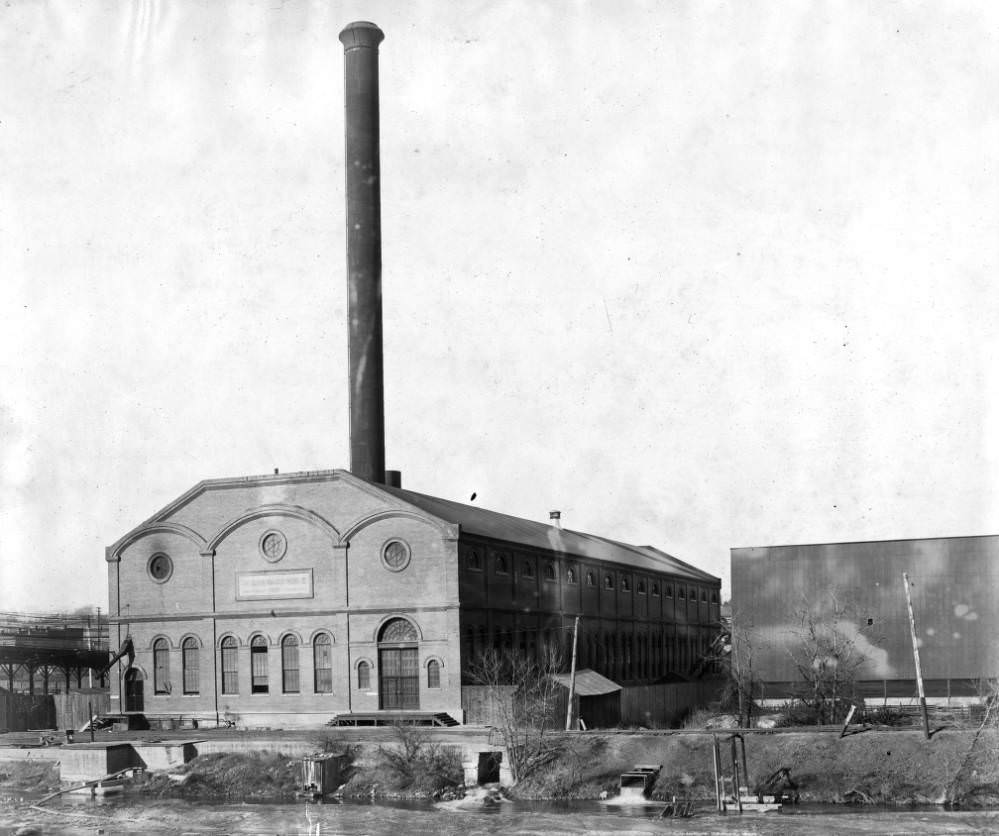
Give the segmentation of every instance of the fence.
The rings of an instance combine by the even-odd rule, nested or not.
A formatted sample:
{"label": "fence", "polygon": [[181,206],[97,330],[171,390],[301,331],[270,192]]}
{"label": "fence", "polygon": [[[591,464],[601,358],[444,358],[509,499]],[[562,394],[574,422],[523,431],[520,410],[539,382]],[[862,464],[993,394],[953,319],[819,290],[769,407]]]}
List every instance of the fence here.
{"label": "fence", "polygon": [[705,706],[717,699],[721,684],[718,680],[699,680],[694,682],[674,683],[664,683],[641,686],[630,686],[622,688],[621,703],[621,724],[628,726],[638,725],[648,728],[668,728],[678,726],[687,714],[694,709]]}
{"label": "fence", "polygon": [[73,729],[78,730],[88,722],[88,705],[92,704],[94,714],[110,713],[110,698],[109,691],[95,689],[91,690],[74,691],[64,694],[53,695],[55,710],[56,727],[60,729]]}
{"label": "fence", "polygon": [[0,730],[13,731],[25,731],[31,729],[48,729],[56,727],[56,713],[53,695],[32,695],[3,692],[0,696]]}
{"label": "fence", "polygon": [[[693,709],[704,706],[717,699],[721,684],[718,680],[701,680],[693,682],[656,684],[641,686],[629,686],[622,688],[620,704],[620,726],[643,726],[647,728],[669,728],[679,725],[687,714]],[[504,686],[493,689],[486,686],[462,686],[462,705],[465,715],[465,723],[481,725],[499,725],[499,718],[503,716],[500,700],[510,701],[514,686]],[[561,700],[560,717],[565,717],[564,693]]]}

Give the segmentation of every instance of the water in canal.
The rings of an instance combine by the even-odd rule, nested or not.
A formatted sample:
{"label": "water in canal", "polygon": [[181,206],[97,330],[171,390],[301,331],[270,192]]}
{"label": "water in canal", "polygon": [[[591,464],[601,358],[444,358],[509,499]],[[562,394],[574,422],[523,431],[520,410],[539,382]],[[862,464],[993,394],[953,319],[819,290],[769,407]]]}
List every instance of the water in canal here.
{"label": "water in canal", "polygon": [[183,801],[146,800],[133,798],[100,800],[65,798],[47,803],[45,812],[29,807],[30,799],[5,799],[0,811],[0,833],[83,834],[90,836],[125,836],[129,834],[161,834],[165,836],[244,834],[300,834],[304,836],[454,836],[458,834],[528,834],[532,836],[583,836],[591,834],[762,834],[777,836],[823,836],[830,833],[869,836],[887,834],[975,834],[999,832],[999,810],[949,812],[936,809],[880,809],[801,805],[776,813],[719,816],[707,805],[689,819],[660,819],[661,806],[639,804],[623,806],[597,802],[545,803],[505,802],[490,809],[467,809],[445,804],[419,803],[245,804],[201,805]]}

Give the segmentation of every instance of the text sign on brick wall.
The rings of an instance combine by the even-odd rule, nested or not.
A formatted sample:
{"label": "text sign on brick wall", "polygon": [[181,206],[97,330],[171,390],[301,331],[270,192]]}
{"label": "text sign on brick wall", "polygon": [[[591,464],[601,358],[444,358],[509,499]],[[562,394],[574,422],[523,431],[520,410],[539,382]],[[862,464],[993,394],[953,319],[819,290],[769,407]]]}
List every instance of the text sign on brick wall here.
{"label": "text sign on brick wall", "polygon": [[240,600],[267,599],[313,598],[313,575],[311,570],[281,570],[249,573],[241,572],[236,574],[236,598]]}

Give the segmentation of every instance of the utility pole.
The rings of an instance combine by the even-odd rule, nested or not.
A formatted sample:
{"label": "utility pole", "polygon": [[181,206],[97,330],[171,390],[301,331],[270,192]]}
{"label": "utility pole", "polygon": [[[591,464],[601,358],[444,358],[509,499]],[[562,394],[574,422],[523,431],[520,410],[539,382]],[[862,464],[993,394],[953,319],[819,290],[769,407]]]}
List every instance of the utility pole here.
{"label": "utility pole", "polygon": [[574,723],[573,710],[575,694],[575,686],[578,636],[579,616],[577,615],[574,622],[572,651],[568,700],[566,720],[566,730],[572,730]]}
{"label": "utility pole", "polygon": [[903,572],[903,578],[911,635],[918,691],[924,724],[924,731],[926,739],[930,739],[929,722],[919,655],[917,636],[914,615],[910,593],[910,581],[907,573]]}

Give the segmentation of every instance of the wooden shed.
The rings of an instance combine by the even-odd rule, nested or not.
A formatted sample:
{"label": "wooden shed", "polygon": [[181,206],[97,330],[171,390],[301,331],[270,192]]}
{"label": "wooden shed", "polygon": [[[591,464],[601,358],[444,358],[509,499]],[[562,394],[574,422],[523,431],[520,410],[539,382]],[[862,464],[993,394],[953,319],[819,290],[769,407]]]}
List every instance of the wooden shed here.
{"label": "wooden shed", "polygon": [[[621,700],[622,686],[590,669],[581,669],[576,672],[575,676],[573,716],[579,721],[577,727],[587,729],[617,727],[621,721]],[[567,697],[570,684],[570,674],[560,674],[554,678],[565,688]]]}

